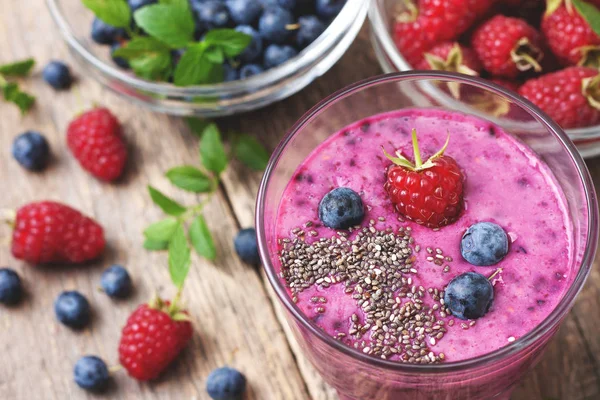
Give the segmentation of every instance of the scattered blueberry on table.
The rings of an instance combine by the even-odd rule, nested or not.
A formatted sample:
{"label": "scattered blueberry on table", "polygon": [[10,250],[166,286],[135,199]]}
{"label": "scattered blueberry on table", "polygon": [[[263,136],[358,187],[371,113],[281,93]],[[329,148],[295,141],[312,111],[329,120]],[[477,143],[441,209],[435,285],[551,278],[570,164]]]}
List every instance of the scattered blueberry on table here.
{"label": "scattered blueberry on table", "polygon": [[22,283],[20,278],[18,274],[13,270],[9,268],[0,268],[0,303],[8,305],[13,305],[19,302],[22,296]]}
{"label": "scattered blueberry on table", "polygon": [[113,265],[105,270],[102,274],[101,279],[101,285],[102,289],[109,297],[118,298],[124,298],[128,296],[132,289],[132,281],[130,276],[126,269],[119,265]]}
{"label": "scattered blueberry on table", "polygon": [[210,397],[214,400],[237,400],[241,399],[246,387],[246,377],[238,371],[229,367],[224,367],[213,370],[207,378],[206,389]]}
{"label": "scattered blueberry on table", "polygon": [[58,320],[65,325],[74,329],[80,329],[86,326],[90,320],[90,305],[87,299],[81,294],[75,291],[65,291],[59,295],[54,304],[55,314]]}
{"label": "scattered blueberry on table", "polygon": [[103,360],[95,356],[84,356],[78,360],[74,368],[74,379],[77,385],[83,389],[93,392],[100,392],[106,389],[108,385],[110,377],[108,368]]}
{"label": "scattered blueberry on table", "polygon": [[[252,37],[252,41],[241,54],[232,58],[225,56],[223,62],[223,81],[227,82],[251,77],[283,64],[296,56],[305,48],[315,41],[326,29],[345,4],[347,0],[189,0],[190,9],[194,20],[195,27],[194,38],[201,42],[212,29],[234,29]],[[141,32],[132,20],[131,31],[111,26],[97,18],[92,23],[91,36],[96,43],[112,46],[110,54],[113,61],[120,68],[129,69],[131,64],[121,57],[115,56],[113,51],[125,45],[129,39],[127,32]],[[158,4],[158,0],[127,0],[132,15],[142,8]],[[181,58],[181,53],[170,52],[174,72]],[[168,79],[164,76],[158,79],[173,82],[173,73]]]}
{"label": "scattered blueberry on table", "polygon": [[12,149],[13,156],[20,165],[29,170],[35,171],[39,171],[45,168],[48,163],[50,156],[50,148],[45,137],[38,132],[32,131],[28,131],[17,136],[13,142]]}
{"label": "scattered blueberry on table", "polygon": [[257,265],[260,263],[260,259],[258,249],[256,232],[254,228],[247,228],[241,230],[236,236],[234,240],[234,247],[239,257],[245,262],[252,265]]}
{"label": "scattered blueberry on table", "polygon": [[70,70],[68,66],[62,62],[58,61],[50,61],[43,70],[42,74],[45,81],[56,90],[62,90],[67,89],[72,85],[73,79]]}

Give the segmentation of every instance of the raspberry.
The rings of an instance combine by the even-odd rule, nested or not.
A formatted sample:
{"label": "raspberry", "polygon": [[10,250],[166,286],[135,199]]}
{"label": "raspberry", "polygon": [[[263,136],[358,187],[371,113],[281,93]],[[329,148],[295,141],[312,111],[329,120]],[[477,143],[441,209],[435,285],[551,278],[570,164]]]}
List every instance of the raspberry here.
{"label": "raspberry", "polygon": [[422,163],[415,130],[413,128],[413,146],[415,154],[415,165],[399,154],[395,157],[385,154],[394,164],[388,168],[386,182],[384,186],[397,212],[408,219],[430,228],[437,228],[451,224],[457,220],[464,207],[463,196],[463,184],[464,178],[458,165],[453,158],[443,155],[448,143],[448,140],[443,148],[426,162]]}
{"label": "raspberry", "polygon": [[419,0],[417,5],[413,0],[405,0],[407,10],[399,15],[394,30],[394,34],[396,45],[410,65],[416,65],[422,60],[423,54],[440,42],[455,40],[473,24],[477,18],[489,9],[496,0]]}
{"label": "raspberry", "polygon": [[472,38],[472,46],[478,55],[485,69],[493,75],[508,78],[515,78],[523,71],[533,69],[539,72],[541,68],[539,64],[543,57],[541,49],[541,42],[539,33],[522,19],[506,17],[501,15],[497,15],[480,26],[475,32]]}
{"label": "raspberry", "polygon": [[12,252],[15,258],[24,260],[33,263],[80,263],[97,258],[102,252],[105,246],[105,241],[102,227],[96,222],[70,207],[56,202],[44,201],[25,205],[17,211],[12,240]]}
{"label": "raspberry", "polygon": [[71,151],[83,168],[99,179],[111,182],[121,176],[127,160],[127,151],[119,122],[107,108],[96,108],[84,113],[71,122],[67,130],[67,142]]}
{"label": "raspberry", "polygon": [[170,363],[174,360],[187,344],[192,336],[192,326],[187,317],[187,312],[170,308],[170,303],[157,299],[149,304],[144,304],[140,306],[132,313],[123,329],[118,351],[120,363],[128,371],[129,375],[138,380],[145,381],[157,378]]}
{"label": "raspberry", "polygon": [[564,70],[544,75],[538,78],[529,80],[519,89],[519,93],[534,103],[544,111],[564,129],[589,126],[600,123],[600,74],[596,69],[585,67],[571,67]]}
{"label": "raspberry", "polygon": [[425,58],[417,65],[417,69],[428,70],[441,70],[461,73],[471,75],[476,75],[480,74],[482,70],[482,66],[475,52],[471,49],[454,42],[444,42],[434,47],[425,54]]}
{"label": "raspberry", "polygon": [[[600,60],[600,36],[593,31],[589,24],[579,13],[574,7],[568,7],[562,4],[555,10],[543,17],[541,28],[544,36],[551,50],[556,56],[561,64],[567,66],[590,62],[589,66],[597,65]],[[595,57],[595,60],[585,60],[586,56]]]}

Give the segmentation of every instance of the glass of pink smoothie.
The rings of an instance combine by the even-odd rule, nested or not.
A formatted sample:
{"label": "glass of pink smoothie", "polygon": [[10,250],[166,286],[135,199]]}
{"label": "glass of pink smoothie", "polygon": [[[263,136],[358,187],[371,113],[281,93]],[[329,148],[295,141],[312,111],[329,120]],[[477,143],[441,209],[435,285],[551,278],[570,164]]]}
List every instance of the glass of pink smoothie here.
{"label": "glass of pink smoothie", "polygon": [[[288,321],[305,354],[328,384],[336,388],[343,400],[508,399],[515,384],[537,362],[586,281],[595,254],[598,236],[598,213],[596,195],[587,168],[566,134],[531,103],[479,78],[440,72],[408,72],[373,78],[348,87],[323,100],[300,119],[275,150],[261,184],[257,202],[256,222],[260,252],[268,278],[285,310]],[[389,161],[380,149],[411,154],[411,129],[417,129],[423,157],[435,154],[450,134],[450,143],[445,153],[453,157],[465,173],[464,208],[457,221],[440,229],[432,229],[398,216],[384,188]],[[450,279],[465,272],[477,272],[491,277],[495,297],[487,314],[476,320],[462,320],[444,311],[443,292]],[[470,225],[484,221],[495,222],[505,230],[511,242],[507,256],[495,267],[475,267],[461,257],[460,239]],[[364,202],[365,216],[359,228],[341,232],[328,228],[319,221],[318,206],[324,195],[336,187],[352,188]],[[430,94],[433,86],[459,95],[465,104],[443,105]],[[363,254],[348,243],[363,243],[370,240],[362,263],[352,258],[353,253]]]}

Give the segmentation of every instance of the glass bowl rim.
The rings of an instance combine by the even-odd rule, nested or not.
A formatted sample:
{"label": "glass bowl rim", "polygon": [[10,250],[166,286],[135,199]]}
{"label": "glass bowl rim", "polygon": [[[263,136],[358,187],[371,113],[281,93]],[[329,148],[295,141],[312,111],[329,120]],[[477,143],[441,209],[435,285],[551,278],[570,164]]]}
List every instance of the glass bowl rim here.
{"label": "glass bowl rim", "polygon": [[[378,6],[379,1],[372,0],[369,8],[368,17],[372,31],[376,40],[380,41],[383,50],[393,65],[401,71],[408,71],[417,70],[410,65],[396,46],[389,31],[386,27],[385,19],[382,15]],[[596,138],[600,138],[600,124],[587,127],[573,128],[563,130],[570,136],[571,139],[576,141],[591,140]]]}
{"label": "glass bowl rim", "polygon": [[348,0],[340,12],[330,23],[326,30],[313,42],[301,51],[290,61],[247,79],[208,85],[200,85],[179,87],[169,83],[152,82],[138,77],[105,62],[88,50],[75,36],[70,24],[61,11],[60,0],[46,0],[47,6],[63,38],[74,51],[85,60],[85,62],[109,77],[136,89],[162,95],[182,97],[187,96],[209,96],[217,94],[226,95],[242,91],[247,92],[257,91],[276,83],[285,78],[295,76],[297,71],[301,71],[310,66],[337,43],[340,34],[345,34],[346,29],[351,25],[354,19],[354,14],[360,13],[362,8],[370,0]]}
{"label": "glass bowl rim", "polygon": [[[273,153],[261,181],[257,198],[255,218],[259,251],[265,272],[279,299],[286,309],[303,327],[327,345],[345,355],[370,365],[394,371],[408,373],[439,373],[457,371],[484,366],[495,361],[512,356],[531,345],[542,336],[548,333],[552,327],[560,322],[571,308],[577,296],[581,290],[591,270],[596,251],[599,233],[598,220],[598,203],[592,179],[583,159],[565,132],[540,109],[528,100],[482,78],[440,71],[404,71],[371,77],[348,86],[325,98],[303,115],[286,134]],[[371,86],[399,81],[423,81],[434,80],[456,81],[474,86],[508,98],[512,102],[529,111],[535,119],[553,133],[570,157],[578,173],[586,198],[588,227],[584,253],[581,259],[579,271],[557,306],[542,322],[524,336],[509,344],[485,355],[460,361],[428,365],[404,364],[367,355],[340,342],[328,335],[315,324],[304,316],[288,294],[285,287],[276,273],[270,260],[265,231],[264,220],[266,193],[270,180],[285,149],[289,143],[301,129],[323,110],[337,101]]]}

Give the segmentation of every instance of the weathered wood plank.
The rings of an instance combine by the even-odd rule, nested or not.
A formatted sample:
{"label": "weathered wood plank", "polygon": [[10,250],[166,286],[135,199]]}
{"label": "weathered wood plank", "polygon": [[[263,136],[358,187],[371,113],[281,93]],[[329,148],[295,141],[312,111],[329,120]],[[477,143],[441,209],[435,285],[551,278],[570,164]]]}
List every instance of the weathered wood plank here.
{"label": "weathered wood plank", "polygon": [[[165,254],[151,253],[142,249],[142,230],[148,223],[162,218],[160,210],[151,203],[144,186],[150,183],[167,190],[185,203],[194,204],[198,199],[170,187],[163,175],[166,168],[186,163],[197,163],[197,140],[188,133],[180,134],[182,121],[140,109],[104,91],[94,82],[86,78],[67,52],[41,0],[29,0],[20,2],[4,2],[0,22],[0,63],[34,55],[41,66],[51,59],[64,59],[73,67],[80,81],[73,91],[57,93],[42,82],[39,65],[32,78],[23,81],[23,86],[38,95],[37,108],[23,118],[12,105],[0,104],[0,173],[5,191],[0,198],[0,208],[15,208],[25,202],[47,198],[63,201],[94,217],[104,225],[109,247],[102,260],[80,267],[33,267],[13,260],[6,242],[0,248],[0,265],[10,265],[18,270],[24,279],[28,294],[22,306],[9,309],[0,306],[0,398],[13,400],[45,398],[58,400],[90,397],[72,382],[72,369],[76,359],[85,354],[98,354],[111,364],[117,364],[116,351],[121,328],[130,312],[157,291],[167,297],[173,296],[174,290],[169,280]],[[239,261],[232,248],[232,239],[237,229],[223,194],[219,193],[207,207],[206,217],[214,233],[219,255],[214,263],[194,259],[184,296],[193,315],[196,332],[191,344],[173,368],[158,381],[151,384],[138,384],[123,372],[117,373],[110,399],[207,399],[204,386],[206,377],[213,368],[229,363],[245,373],[249,382],[248,399],[308,399],[309,395],[257,271]],[[122,181],[114,185],[100,183],[83,171],[67,150],[64,137],[67,124],[76,112],[95,103],[110,107],[123,123],[132,154],[127,174]],[[36,129],[47,134],[55,157],[51,167],[42,174],[26,173],[8,154],[13,137],[27,129]],[[60,291],[76,288],[86,295],[92,304],[94,316],[91,328],[75,334],[55,321],[52,303]],[[104,267],[117,262],[126,265],[135,281],[135,294],[128,301],[114,302],[97,290],[100,275]],[[4,225],[0,230],[0,237],[7,240],[11,232]]]}

